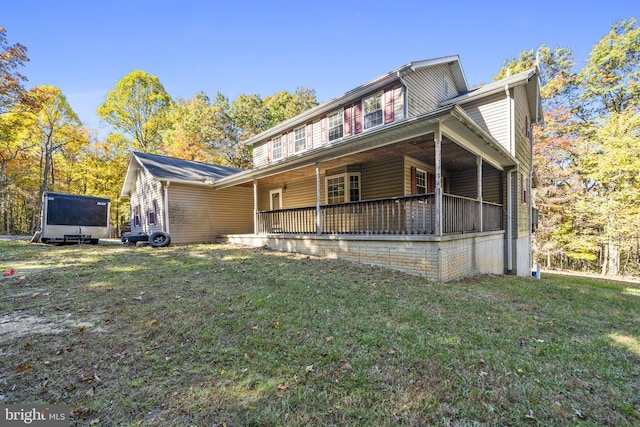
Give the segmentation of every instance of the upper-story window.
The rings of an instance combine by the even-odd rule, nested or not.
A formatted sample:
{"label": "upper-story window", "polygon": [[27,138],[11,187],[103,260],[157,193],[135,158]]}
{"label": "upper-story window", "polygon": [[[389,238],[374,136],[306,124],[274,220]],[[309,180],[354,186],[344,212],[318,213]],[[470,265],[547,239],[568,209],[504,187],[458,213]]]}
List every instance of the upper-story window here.
{"label": "upper-story window", "polygon": [[339,139],[343,137],[343,129],[344,125],[343,120],[343,114],[342,110],[333,113],[328,115],[328,137],[329,141],[333,141]]}
{"label": "upper-story window", "polygon": [[384,120],[383,113],[383,101],[382,103],[383,92],[379,92],[374,95],[364,99],[363,101],[364,129],[367,129],[383,124]]}
{"label": "upper-story window", "polygon": [[274,137],[272,140],[272,155],[274,160],[279,159],[282,157],[282,141],[281,136],[277,136],[279,137]]}
{"label": "upper-story window", "polygon": [[294,143],[295,151],[296,153],[302,151],[306,148],[306,137],[305,126],[302,126],[295,129],[294,130]]}

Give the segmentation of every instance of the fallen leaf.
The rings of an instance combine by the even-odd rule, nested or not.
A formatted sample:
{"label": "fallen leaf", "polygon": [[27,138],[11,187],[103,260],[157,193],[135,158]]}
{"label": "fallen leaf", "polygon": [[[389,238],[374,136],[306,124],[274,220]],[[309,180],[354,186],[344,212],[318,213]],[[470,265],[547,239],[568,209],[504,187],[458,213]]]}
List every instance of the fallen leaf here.
{"label": "fallen leaf", "polygon": [[248,408],[249,410],[253,411],[257,409],[257,407],[252,405],[249,405]]}
{"label": "fallen leaf", "polygon": [[488,375],[488,372],[482,371],[480,371],[479,374],[480,377],[484,377]]}
{"label": "fallen leaf", "polygon": [[314,371],[314,368],[313,363],[312,365],[308,365],[305,370],[305,372],[309,373]]}
{"label": "fallen leaf", "polygon": [[72,351],[74,349],[70,346],[63,346],[63,347],[56,351],[56,355],[59,355],[68,353]]}
{"label": "fallen leaf", "polygon": [[33,299],[34,298],[37,297],[40,293],[41,292],[36,292],[32,294]]}
{"label": "fallen leaf", "polygon": [[274,321],[273,324],[273,328],[275,329],[279,329],[280,325],[278,321]]}
{"label": "fallen leaf", "polygon": [[352,367],[348,361],[344,360],[340,360],[340,362],[342,366],[342,368],[348,370],[352,369]]}
{"label": "fallen leaf", "polygon": [[154,319],[156,318],[152,319],[149,323],[150,326],[156,326],[160,323],[159,319]]}
{"label": "fallen leaf", "polygon": [[89,424],[90,425],[94,425],[99,423],[100,422],[100,418],[96,418],[96,419],[91,420]]}
{"label": "fallen leaf", "polygon": [[27,362],[20,364],[17,371],[19,373],[25,372],[33,369],[34,368],[33,365]]}
{"label": "fallen leaf", "polygon": [[281,391],[285,391],[288,390],[289,386],[285,383],[280,383],[282,384],[278,384],[277,389]]}
{"label": "fallen leaf", "polygon": [[15,270],[14,269],[11,269],[7,270],[4,274],[4,276],[9,276],[14,274],[15,272]]}
{"label": "fallen leaf", "polygon": [[21,281],[26,279],[26,276],[22,275],[24,276],[20,276],[16,278],[16,279]]}
{"label": "fallen leaf", "polygon": [[76,334],[82,333],[87,331],[89,329],[88,326],[82,326],[82,327],[76,330],[75,331]]}

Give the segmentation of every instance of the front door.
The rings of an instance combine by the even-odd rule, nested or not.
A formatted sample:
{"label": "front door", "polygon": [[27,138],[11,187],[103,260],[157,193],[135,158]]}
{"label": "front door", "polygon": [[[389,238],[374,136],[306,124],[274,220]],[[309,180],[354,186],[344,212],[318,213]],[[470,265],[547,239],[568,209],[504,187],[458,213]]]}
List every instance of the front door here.
{"label": "front door", "polygon": [[[281,188],[273,190],[270,190],[270,211],[282,209],[282,189]],[[272,221],[271,227],[273,232],[282,232],[281,219],[282,213],[278,212],[271,215]]]}

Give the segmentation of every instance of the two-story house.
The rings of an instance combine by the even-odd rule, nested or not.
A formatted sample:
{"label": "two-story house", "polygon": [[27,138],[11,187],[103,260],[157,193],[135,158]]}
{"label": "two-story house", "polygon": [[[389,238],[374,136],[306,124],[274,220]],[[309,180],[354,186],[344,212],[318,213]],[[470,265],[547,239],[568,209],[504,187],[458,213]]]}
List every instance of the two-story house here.
{"label": "two-story house", "polygon": [[376,264],[421,275],[433,280],[446,281],[483,273],[531,275],[531,241],[532,124],[540,120],[538,72],[533,69],[472,90],[468,86],[458,55],[407,64],[280,124],[246,141],[253,149],[254,168],[217,179],[211,185],[213,191],[252,187],[253,234],[227,234],[227,240],[238,243]]}
{"label": "two-story house", "polygon": [[446,281],[479,273],[507,273],[529,276],[531,266],[531,238],[532,124],[540,120],[538,72],[533,69],[473,90],[469,90],[458,56],[412,62],[282,123],[246,141],[253,149],[254,169],[219,179],[213,187],[222,189],[251,182],[253,186],[254,235],[228,235],[231,241],[382,265],[423,275],[434,280]]}

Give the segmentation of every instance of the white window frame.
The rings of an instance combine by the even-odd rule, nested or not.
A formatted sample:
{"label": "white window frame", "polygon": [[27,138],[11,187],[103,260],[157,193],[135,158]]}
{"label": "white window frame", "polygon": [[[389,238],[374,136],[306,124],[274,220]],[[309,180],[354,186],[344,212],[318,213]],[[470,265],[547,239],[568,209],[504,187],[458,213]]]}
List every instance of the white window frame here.
{"label": "white window frame", "polygon": [[[420,195],[422,194],[426,194],[427,192],[427,183],[428,175],[427,171],[426,171],[422,169],[416,168],[416,194]],[[423,185],[419,185],[419,176],[421,173],[424,177],[423,181]],[[421,193],[419,189],[420,189],[421,187],[425,190]]]}
{"label": "white window frame", "polygon": [[297,153],[304,151],[306,148],[306,125],[304,125],[294,129],[294,152]]}
{"label": "white window frame", "polygon": [[[282,136],[277,136],[272,139],[272,159],[275,160],[281,159],[283,156],[283,147]],[[276,147],[276,141],[278,141],[280,145]],[[280,154],[276,156],[276,153]]]}
{"label": "white window frame", "polygon": [[[380,126],[384,124],[384,91],[380,91],[362,100],[362,118],[363,122],[362,125],[364,130],[371,129]],[[379,108],[371,111],[367,112],[367,103],[377,97],[378,101]],[[368,116],[379,113],[380,119],[379,117],[380,122],[372,125],[366,121]]]}
{"label": "white window frame", "polygon": [[[361,187],[362,189],[361,172],[351,172],[347,173],[337,174],[325,177],[325,200],[326,204],[335,204],[346,203],[351,202],[351,177],[357,177],[358,185],[358,198],[357,202],[361,200]],[[337,179],[338,178],[342,178],[344,183],[344,201],[340,202],[329,202],[329,180]]]}
{"label": "white window frame", "polygon": [[[329,142],[332,142],[340,139],[344,137],[344,110],[340,110],[334,112],[327,115],[327,138]],[[340,136],[332,139],[331,136],[332,135],[331,130],[340,127]],[[334,126],[331,126],[331,121],[332,117],[339,117],[339,124],[335,124]]]}

